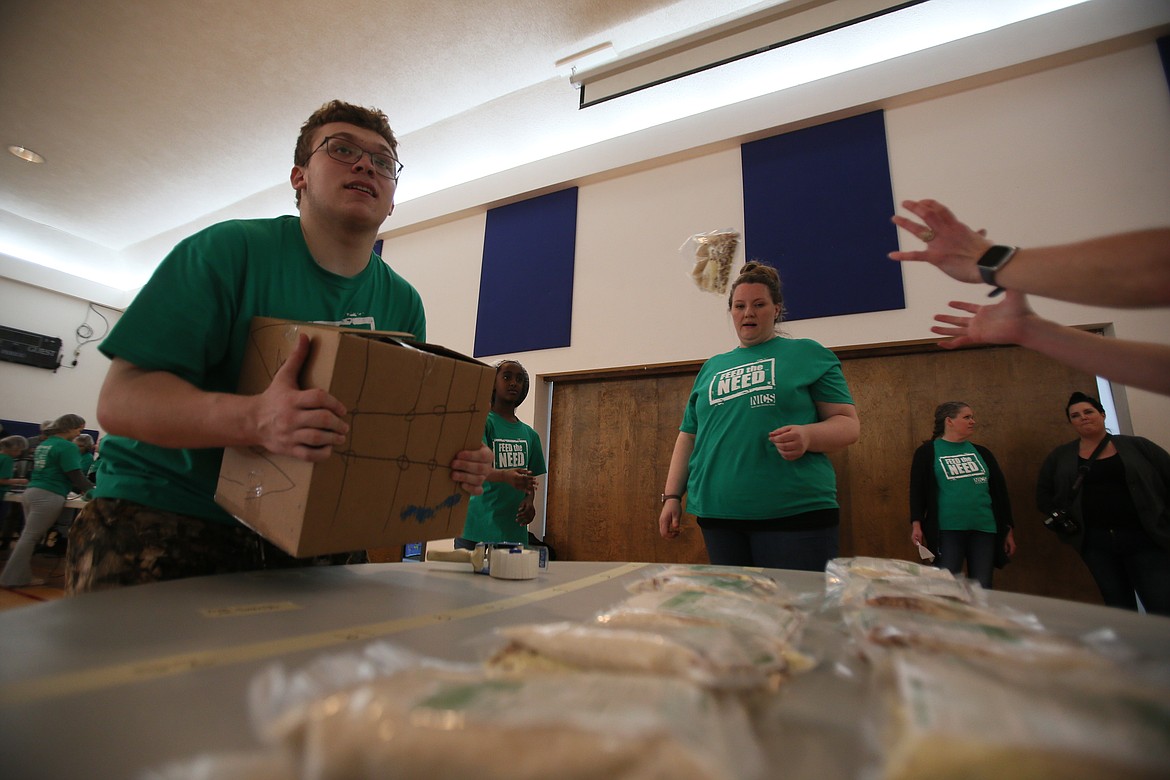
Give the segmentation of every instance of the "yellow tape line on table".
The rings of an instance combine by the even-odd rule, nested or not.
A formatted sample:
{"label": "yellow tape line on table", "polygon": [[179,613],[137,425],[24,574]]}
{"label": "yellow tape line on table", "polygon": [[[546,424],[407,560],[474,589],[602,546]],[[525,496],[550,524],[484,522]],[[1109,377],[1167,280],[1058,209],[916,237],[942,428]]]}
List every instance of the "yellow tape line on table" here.
{"label": "yellow tape line on table", "polygon": [[0,706],[16,705],[37,700],[75,694],[182,674],[189,672],[278,657],[290,653],[322,649],[383,637],[440,623],[466,619],[516,608],[578,590],[625,575],[647,565],[643,563],[627,563],[605,571],[545,589],[474,606],[297,636],[230,647],[184,653],[38,678],[6,685],[0,691]]}

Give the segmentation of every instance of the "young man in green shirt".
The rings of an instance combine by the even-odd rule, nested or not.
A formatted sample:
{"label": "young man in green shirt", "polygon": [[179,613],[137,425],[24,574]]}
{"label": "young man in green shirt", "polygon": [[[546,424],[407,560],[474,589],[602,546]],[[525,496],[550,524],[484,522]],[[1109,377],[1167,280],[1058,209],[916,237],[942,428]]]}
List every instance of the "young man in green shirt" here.
{"label": "young man in green shirt", "polygon": [[[363,328],[409,332],[418,340],[426,339],[424,308],[416,290],[372,252],[380,225],[392,211],[398,174],[397,142],[384,113],[334,100],[314,113],[301,128],[290,177],[300,216],[219,223],[184,240],[170,252],[99,349],[113,360],[98,401],[98,417],[105,430],[97,489],[71,530],[66,589],[75,592],[223,572],[301,565],[247,529],[215,504],[214,495],[223,447],[257,447],[314,462],[325,460],[346,439],[345,407],[324,390],[301,390],[296,379],[309,351],[304,334],[265,392],[251,397],[234,393],[252,316],[258,315]],[[453,480],[473,495],[479,493],[492,455],[485,449],[459,453],[450,465]]]}

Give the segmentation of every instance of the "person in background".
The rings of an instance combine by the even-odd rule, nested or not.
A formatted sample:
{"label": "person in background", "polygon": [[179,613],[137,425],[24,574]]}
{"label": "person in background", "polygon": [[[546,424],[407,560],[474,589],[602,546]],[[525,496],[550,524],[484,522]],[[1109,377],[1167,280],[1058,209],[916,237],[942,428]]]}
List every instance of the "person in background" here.
{"label": "person in background", "polygon": [[1010,502],[1005,477],[995,458],[988,449],[969,441],[977,426],[971,406],[961,401],[948,401],[935,408],[932,437],[917,449],[913,457],[910,480],[911,541],[938,553],[938,565],[959,576],[966,569],[967,576],[978,581],[983,588],[992,589],[993,569],[998,562],[1001,566],[1016,551]]}
{"label": "person in background", "polygon": [[17,463],[15,467],[15,472],[18,477],[25,478],[30,475],[33,469],[33,458],[36,450],[40,443],[46,439],[45,430],[52,424],[53,420],[45,420],[40,425],[38,434],[27,439],[28,444],[22,456],[17,459]]}
{"label": "person in background", "polygon": [[707,361],[697,375],[672,454],[659,517],[659,532],[665,540],[681,534],[682,496],[688,495],[688,511],[698,516],[710,563],[819,571],[838,554],[839,510],[834,469],[826,454],[838,451],[857,441],[860,431],[859,419],[836,355],[813,340],[783,338],[776,333],[784,310],[779,276],[772,267],[749,261],[731,287],[729,310],[740,345]]}
{"label": "person in background", "polygon": [[[1096,397],[1075,391],[1066,403],[1066,415],[1078,438],[1053,450],[1044,460],[1038,476],[1036,496],[1038,509],[1048,517],[1059,510],[1077,522],[1076,532],[1061,537],[1078,551],[1093,577],[1106,605],[1136,611],[1138,598],[1148,613],[1170,616],[1170,454],[1146,438],[1108,433],[1104,408]],[[1078,489],[1076,485],[1080,473],[1084,474]]]}
{"label": "person in background", "polygon": [[[233,518],[215,503],[214,496],[224,447],[256,447],[313,462],[323,461],[346,439],[348,409],[322,389],[300,389],[297,377],[310,349],[303,333],[263,394],[234,393],[253,315],[404,332],[421,341],[426,339],[425,314],[417,290],[372,252],[379,228],[392,210],[400,168],[396,139],[383,112],[333,100],[312,114],[301,128],[289,177],[300,215],[218,223],[182,241],[166,257],[99,348],[112,361],[98,399],[98,416],[104,431],[96,490],[70,531],[65,586],[68,593],[209,574],[312,564],[288,556]],[[471,495],[480,493],[491,455],[486,448],[458,453],[449,466],[451,479]]]}
{"label": "person in background", "polygon": [[[100,450],[100,445],[98,441],[94,441],[92,456],[93,458],[89,467],[86,474],[88,480],[96,485],[96,474],[99,466]],[[87,496],[87,499],[92,498],[92,496]]]}
{"label": "person in background", "polygon": [[84,474],[88,475],[90,469],[93,465],[95,460],[95,443],[93,438],[90,434],[82,433],[75,438],[74,443],[78,446],[81,468]]}
{"label": "person in background", "polygon": [[28,484],[28,479],[15,476],[15,461],[28,449],[28,441],[24,436],[14,435],[0,439],[0,549],[8,549],[15,524],[12,519],[17,513],[11,509],[11,503],[4,500],[9,488],[22,487]]}
{"label": "person in background", "polygon": [[535,517],[534,496],[537,486],[536,478],[547,472],[540,438],[535,430],[517,418],[515,411],[528,395],[530,384],[529,374],[518,361],[505,360],[498,363],[492,398],[492,406],[487,419],[484,440],[493,453],[492,467],[485,480],[483,494],[471,498],[462,534],[454,542],[456,548],[473,549],[477,542],[529,542],[528,527]]}
{"label": "person in background", "polygon": [[36,448],[47,438],[46,429],[52,425],[53,420],[44,420],[40,426],[40,433],[36,436],[28,438],[28,449],[26,454],[31,458],[35,452]]}
{"label": "person in background", "polygon": [[23,496],[25,526],[0,576],[0,586],[15,587],[43,584],[32,579],[31,558],[41,538],[54,524],[60,516],[70,490],[83,494],[92,487],[80,469],[78,447],[72,442],[86,425],[84,418],[74,414],[67,414],[52,422],[45,430],[45,440],[38,446],[34,456],[34,469]]}
{"label": "person in background", "polygon": [[[976,344],[1015,344],[1040,352],[1078,370],[1165,395],[1170,395],[1170,346],[1103,337],[1038,317],[1030,308],[1025,293],[1031,292],[1070,302],[1129,307],[1170,305],[1170,228],[1113,235],[1067,245],[1032,249],[996,245],[979,232],[958,221],[947,207],[933,200],[903,201],[903,206],[922,219],[923,225],[895,214],[893,222],[926,243],[925,250],[892,252],[888,256],[893,260],[929,262],[957,280],[974,283],[985,281],[998,285],[991,295],[1007,288],[1003,301],[992,306],[952,300],[949,306],[973,316],[937,315],[931,332],[948,337],[938,345],[950,349]],[[1118,258],[1124,258],[1124,273],[1119,273]]]}

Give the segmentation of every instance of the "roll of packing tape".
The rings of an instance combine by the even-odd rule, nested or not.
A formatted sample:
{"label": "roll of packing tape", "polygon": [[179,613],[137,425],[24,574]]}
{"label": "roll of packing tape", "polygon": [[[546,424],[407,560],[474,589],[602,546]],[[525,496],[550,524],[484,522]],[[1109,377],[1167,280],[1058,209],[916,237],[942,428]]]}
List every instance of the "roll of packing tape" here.
{"label": "roll of packing tape", "polygon": [[490,564],[489,573],[491,577],[514,580],[533,579],[537,575],[539,563],[539,553],[533,550],[513,548],[511,549],[491,549],[490,554]]}

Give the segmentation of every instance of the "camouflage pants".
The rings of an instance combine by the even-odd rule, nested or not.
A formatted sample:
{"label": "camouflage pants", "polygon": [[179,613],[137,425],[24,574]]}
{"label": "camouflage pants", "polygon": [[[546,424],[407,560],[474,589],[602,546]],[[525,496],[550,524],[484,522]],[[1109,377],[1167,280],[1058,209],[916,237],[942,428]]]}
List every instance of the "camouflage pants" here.
{"label": "camouflage pants", "polygon": [[71,594],[188,577],[268,569],[291,568],[334,563],[363,562],[364,554],[301,559],[290,556],[242,525],[227,525],[155,509],[125,500],[99,498],[89,501],[70,528],[66,562],[66,593]]}

